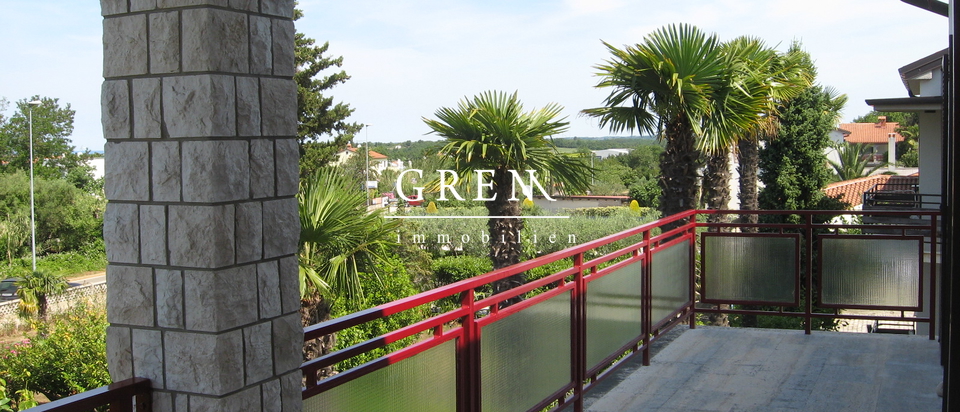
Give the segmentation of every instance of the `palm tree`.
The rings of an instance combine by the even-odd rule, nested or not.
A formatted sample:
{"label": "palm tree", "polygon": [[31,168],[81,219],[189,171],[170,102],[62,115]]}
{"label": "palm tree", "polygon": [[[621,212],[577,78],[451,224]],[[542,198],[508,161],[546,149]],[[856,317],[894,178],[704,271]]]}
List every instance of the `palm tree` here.
{"label": "palm tree", "polygon": [[42,271],[32,271],[15,283],[19,286],[16,293],[20,301],[18,308],[19,313],[23,317],[34,315],[42,322],[46,322],[48,315],[48,297],[56,296],[64,292],[68,286],[64,276]]}
{"label": "palm tree", "polygon": [[[758,194],[759,142],[777,137],[778,131],[779,108],[787,101],[797,96],[813,83],[817,72],[809,55],[801,49],[799,42],[794,42],[786,53],[779,54],[761,46],[762,52],[753,55],[754,57],[747,60],[757,63],[757,68],[768,80],[770,86],[768,105],[762,113],[762,119],[759,127],[740,137],[738,144],[738,169],[740,189],[739,196],[741,210],[759,210]],[[755,214],[745,215],[742,220],[748,223],[757,223],[759,217]]]}
{"label": "palm tree", "polygon": [[834,146],[839,156],[839,161],[827,160],[834,170],[839,181],[849,180],[870,175],[885,165],[884,162],[880,164],[868,169],[868,160],[866,156],[868,145],[861,143],[842,143]]}
{"label": "palm tree", "polygon": [[583,110],[583,114],[598,118],[601,127],[607,127],[613,132],[637,129],[655,134],[667,143],[660,162],[662,177],[660,183],[662,190],[660,208],[664,217],[698,206],[698,175],[701,163],[698,137],[708,136],[711,141],[705,149],[726,147],[732,133],[745,127],[756,118],[756,113],[745,112],[739,109],[751,106],[751,102],[742,100],[746,96],[730,86],[730,74],[721,43],[715,35],[708,35],[694,26],[682,24],[666,26],[649,34],[643,43],[621,49],[604,42],[614,58],[596,67],[601,80],[596,87],[612,89],[601,107]]}
{"label": "palm tree", "polygon": [[[484,197],[488,212],[489,248],[489,256],[495,269],[519,263],[522,250],[519,235],[524,222],[519,218],[521,211],[520,202],[514,200],[512,170],[522,173],[527,170],[535,170],[543,180],[549,179],[563,190],[572,191],[587,190],[593,170],[581,161],[561,155],[546,137],[566,131],[568,123],[556,119],[563,107],[553,103],[526,113],[516,94],[488,91],[469,99],[462,100],[456,108],[442,107],[435,112],[436,119],[423,119],[433,133],[445,138],[447,142],[440,152],[452,164],[452,168],[468,182],[479,171],[492,171],[491,182]],[[525,283],[524,274],[519,274],[494,283],[494,292],[498,293]]]}
{"label": "palm tree", "polygon": [[[385,261],[390,248],[395,245],[393,233],[400,221],[386,221],[377,211],[366,212],[366,195],[349,179],[340,174],[336,168],[327,167],[321,169],[314,175],[302,181],[298,195],[301,237],[300,235],[299,272],[302,322],[305,326],[326,320],[329,316],[329,301],[335,297],[364,300],[364,292],[360,285],[360,273],[369,273],[377,275],[377,265]],[[304,354],[308,358],[327,353],[334,347],[334,337],[330,336],[319,342],[312,342],[305,345]]]}

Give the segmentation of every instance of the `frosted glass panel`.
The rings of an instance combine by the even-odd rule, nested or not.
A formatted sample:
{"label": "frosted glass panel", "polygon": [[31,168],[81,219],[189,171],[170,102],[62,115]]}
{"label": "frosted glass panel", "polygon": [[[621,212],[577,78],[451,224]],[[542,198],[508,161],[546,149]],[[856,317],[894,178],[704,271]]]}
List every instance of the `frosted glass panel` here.
{"label": "frosted glass panel", "polygon": [[525,411],[571,382],[570,292],[567,292],[488,325],[481,329],[481,369],[482,411],[487,412],[506,412]]}
{"label": "frosted glass panel", "polygon": [[790,303],[795,303],[797,248],[797,237],[772,237],[766,236],[760,237],[703,235],[704,300],[755,301]]}
{"label": "frosted glass panel", "polygon": [[651,318],[654,325],[689,301],[690,287],[690,264],[692,257],[690,251],[690,241],[687,240],[654,253],[651,263],[652,277],[652,305]]}
{"label": "frosted glass panel", "polygon": [[918,301],[920,268],[920,239],[899,240],[895,239],[843,238],[822,237],[822,299],[823,304],[915,307],[919,305]]}
{"label": "frosted glass panel", "polygon": [[588,283],[587,290],[586,328],[587,334],[587,368],[591,368],[633,339],[641,335],[641,279],[642,263],[638,262],[621,268],[603,277]]}
{"label": "frosted glass panel", "polygon": [[455,340],[450,340],[419,354],[395,364],[378,370],[303,401],[303,412],[326,412],[330,411],[347,412],[385,411],[404,412],[447,412],[456,410],[456,365]]}

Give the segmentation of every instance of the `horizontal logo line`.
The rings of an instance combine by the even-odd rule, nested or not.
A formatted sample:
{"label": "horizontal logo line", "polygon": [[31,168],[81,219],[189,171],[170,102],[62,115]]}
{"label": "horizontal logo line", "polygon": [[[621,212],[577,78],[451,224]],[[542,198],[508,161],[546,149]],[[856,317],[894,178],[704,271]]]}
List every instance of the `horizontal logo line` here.
{"label": "horizontal logo line", "polygon": [[479,219],[502,218],[540,219],[566,219],[571,216],[384,216],[385,218],[400,219],[442,219],[440,218],[449,219]]}

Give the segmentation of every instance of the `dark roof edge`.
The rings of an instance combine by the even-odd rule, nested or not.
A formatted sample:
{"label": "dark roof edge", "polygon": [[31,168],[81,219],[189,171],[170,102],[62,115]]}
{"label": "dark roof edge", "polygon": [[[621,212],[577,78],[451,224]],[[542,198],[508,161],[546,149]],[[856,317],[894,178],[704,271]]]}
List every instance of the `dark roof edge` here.
{"label": "dark roof edge", "polygon": [[870,106],[895,105],[903,106],[916,105],[942,105],[943,101],[942,96],[925,96],[921,97],[886,98],[870,99],[865,100],[866,104]]}
{"label": "dark roof edge", "polygon": [[920,8],[934,13],[945,17],[949,17],[949,4],[936,0],[900,0],[903,2]]}
{"label": "dark roof edge", "polygon": [[948,48],[938,51],[918,60],[908,64],[902,67],[898,70],[902,81],[907,89],[911,94],[907,79],[933,69],[942,66],[943,58],[948,55],[949,48]]}

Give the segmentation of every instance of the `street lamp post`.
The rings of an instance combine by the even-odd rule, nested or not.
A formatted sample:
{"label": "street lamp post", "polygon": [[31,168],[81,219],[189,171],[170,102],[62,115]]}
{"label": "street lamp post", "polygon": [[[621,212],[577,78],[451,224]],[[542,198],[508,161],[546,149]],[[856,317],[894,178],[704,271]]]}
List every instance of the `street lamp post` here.
{"label": "street lamp post", "polygon": [[368,207],[370,206],[369,185],[369,168],[370,170],[369,155],[370,150],[369,147],[369,129],[372,125],[367,124],[364,125],[365,137],[365,143],[364,147],[366,156],[366,159],[364,189],[366,197],[366,203]]}
{"label": "street lamp post", "polygon": [[31,223],[31,240],[32,262],[32,270],[36,272],[36,253],[35,212],[34,189],[34,162],[32,122],[32,112],[34,107],[40,105],[42,101],[34,100],[27,103],[29,107],[29,148],[30,184],[30,201]]}

